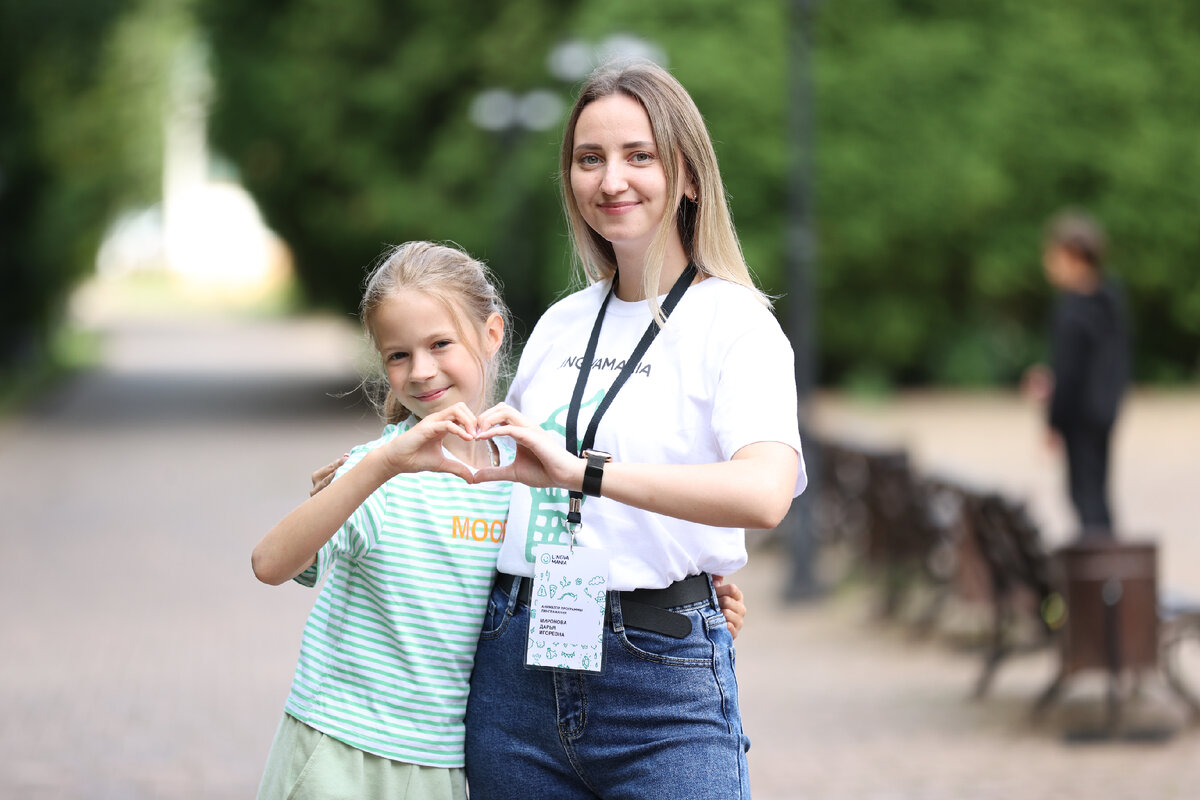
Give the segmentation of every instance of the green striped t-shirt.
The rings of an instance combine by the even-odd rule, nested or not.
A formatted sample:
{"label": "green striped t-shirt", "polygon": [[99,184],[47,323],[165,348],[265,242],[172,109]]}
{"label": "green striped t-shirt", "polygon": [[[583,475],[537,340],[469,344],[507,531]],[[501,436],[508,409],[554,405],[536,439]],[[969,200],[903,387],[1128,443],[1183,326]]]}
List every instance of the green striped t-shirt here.
{"label": "green striped t-shirt", "polygon": [[[316,563],[295,579],[308,587],[328,573],[305,627],[297,668],[285,709],[288,714],[334,738],[369,753],[404,762],[437,767],[464,766],[465,711],[475,650],[495,571],[496,558],[504,533],[511,486],[507,481],[472,485],[449,474],[425,472],[395,476],[369,497],[319,552]],[[380,439],[354,449],[339,475],[408,428],[409,421],[386,427]]]}

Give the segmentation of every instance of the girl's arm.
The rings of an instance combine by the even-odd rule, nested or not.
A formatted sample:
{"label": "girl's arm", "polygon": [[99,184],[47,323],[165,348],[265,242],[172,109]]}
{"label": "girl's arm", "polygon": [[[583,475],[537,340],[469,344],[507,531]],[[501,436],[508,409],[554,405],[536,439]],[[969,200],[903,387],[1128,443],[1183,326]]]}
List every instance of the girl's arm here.
{"label": "girl's arm", "polygon": [[[613,462],[605,466],[600,494],[616,501],[648,511],[713,526],[769,529],[778,526],[790,507],[799,468],[799,455],[791,446],[778,442],[756,442],[739,449],[729,461],[694,465],[644,464]],[[517,457],[510,465],[480,470],[473,480],[512,480],[534,487],[553,487],[578,491],[582,486],[585,461],[568,453],[549,434],[503,403],[479,415],[479,438],[510,436],[518,444]]]}
{"label": "girl's arm", "polygon": [[472,473],[462,463],[445,457],[442,451],[442,439],[451,433],[469,441],[473,438],[466,432],[475,425],[475,417],[466,406],[461,404],[429,416],[382,447],[373,450],[339,479],[311,496],[269,531],[254,549],[251,560],[254,573],[260,581],[277,586],[295,577],[314,563],[317,553],[366,499],[393,476],[402,473],[431,470],[452,473],[470,482]]}
{"label": "girl's arm", "polygon": [[251,559],[254,575],[265,584],[278,585],[290,580],[313,564],[320,549],[341,527],[360,505],[392,476],[387,465],[387,457],[382,449],[372,451],[338,480],[296,508],[268,532],[254,549]]}

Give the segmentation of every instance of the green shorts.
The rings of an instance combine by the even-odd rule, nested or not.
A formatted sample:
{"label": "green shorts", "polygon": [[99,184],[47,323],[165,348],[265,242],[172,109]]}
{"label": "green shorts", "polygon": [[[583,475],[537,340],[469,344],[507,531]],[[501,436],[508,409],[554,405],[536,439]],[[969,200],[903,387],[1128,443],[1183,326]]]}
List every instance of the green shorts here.
{"label": "green shorts", "polygon": [[423,766],[396,761],[367,753],[333,738],[285,714],[274,739],[257,796],[259,800],[325,800],[369,798],[385,798],[395,800],[467,800],[464,769]]}

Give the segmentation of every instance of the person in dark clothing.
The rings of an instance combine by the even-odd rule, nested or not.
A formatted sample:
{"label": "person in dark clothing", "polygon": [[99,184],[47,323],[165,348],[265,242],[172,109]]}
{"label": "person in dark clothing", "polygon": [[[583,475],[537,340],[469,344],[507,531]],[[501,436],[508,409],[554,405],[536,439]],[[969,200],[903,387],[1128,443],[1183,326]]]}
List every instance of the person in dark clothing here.
{"label": "person in dark clothing", "polygon": [[1064,445],[1070,498],[1078,516],[1082,536],[1114,536],[1114,527],[1108,496],[1110,442],[1122,399],[1131,377],[1127,317],[1123,293],[1104,268],[1105,238],[1101,227],[1087,215],[1067,211],[1051,219],[1044,242],[1043,263],[1048,280],[1059,291],[1051,319],[1051,380],[1047,382],[1047,419],[1053,442]]}

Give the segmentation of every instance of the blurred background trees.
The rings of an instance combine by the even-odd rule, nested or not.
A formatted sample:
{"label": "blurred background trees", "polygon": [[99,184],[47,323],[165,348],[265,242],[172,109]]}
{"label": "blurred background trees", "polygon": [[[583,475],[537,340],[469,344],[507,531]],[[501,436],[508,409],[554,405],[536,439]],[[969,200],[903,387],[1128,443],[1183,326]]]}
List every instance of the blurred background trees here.
{"label": "blurred background trees", "polygon": [[[387,244],[418,238],[456,241],[494,265],[525,331],[570,281],[569,251],[554,178],[561,123],[544,104],[506,122],[484,123],[479,99],[497,88],[527,99],[552,93],[568,104],[575,77],[554,74],[565,54],[601,49],[618,35],[634,36],[658,49],[695,98],[710,124],[747,258],[768,292],[785,293],[786,117],[789,3],[709,0],[511,0],[501,3],[478,0],[56,0],[38,5],[2,0],[3,77],[0,81],[0,228],[4,276],[0,359],[9,363],[43,337],[74,280],[91,269],[103,227],[123,209],[153,201],[161,183],[161,101],[169,55],[190,30],[207,39],[216,98],[209,136],[290,248],[303,295],[311,305],[350,313],[365,269]],[[1090,0],[1045,4],[1000,0],[829,0],[815,4],[813,42],[818,341],[823,385],[1009,384],[1040,351],[1049,292],[1039,264],[1042,224],[1067,204],[1091,210],[1110,230],[1113,267],[1126,284],[1135,318],[1138,377],[1145,382],[1195,381],[1200,370],[1200,223],[1200,7],[1188,0]]]}
{"label": "blurred background trees", "polygon": [[1111,240],[1111,267],[1125,282],[1133,303],[1138,373],[1142,381],[1194,378],[1200,365],[1200,282],[1195,276],[1200,253],[1200,140],[1194,134],[1200,119],[1200,6],[1181,0],[1052,3],[840,0],[820,5],[816,76],[818,100],[817,182],[822,316],[819,323],[828,376],[876,375],[889,380],[976,384],[1010,380],[1038,353],[1047,291],[1040,267],[1040,239],[1045,219],[1064,205],[1087,208],[1105,224]]}
{"label": "blurred background trees", "polygon": [[[298,273],[314,303],[350,310],[358,299],[363,268],[388,244],[415,238],[452,240],[491,263],[505,283],[506,296],[526,330],[568,282],[570,256],[555,177],[563,114],[552,114],[543,126],[499,121],[494,131],[473,120],[473,105],[485,92],[501,89],[523,98],[534,92],[552,92],[565,113],[577,75],[553,75],[552,60],[565,49],[601,50],[614,34],[632,33],[658,46],[710,116],[751,260],[766,272],[777,271],[782,190],[783,6],[774,4],[592,2],[553,0],[334,3],[315,0],[252,4],[231,0],[204,0],[200,12],[213,44],[220,95],[212,129],[217,144],[242,168],[242,180],[262,204],[273,227],[293,246]],[[755,91],[750,103],[731,102],[751,85]],[[632,32],[622,22],[638,20]]]}
{"label": "blurred background trees", "polygon": [[191,22],[185,3],[168,0],[49,0],[40,3],[0,0],[0,327],[0,370],[28,367],[43,358],[69,288],[92,270],[103,232],[116,215],[128,207],[153,202],[160,190],[164,88],[163,65]]}

